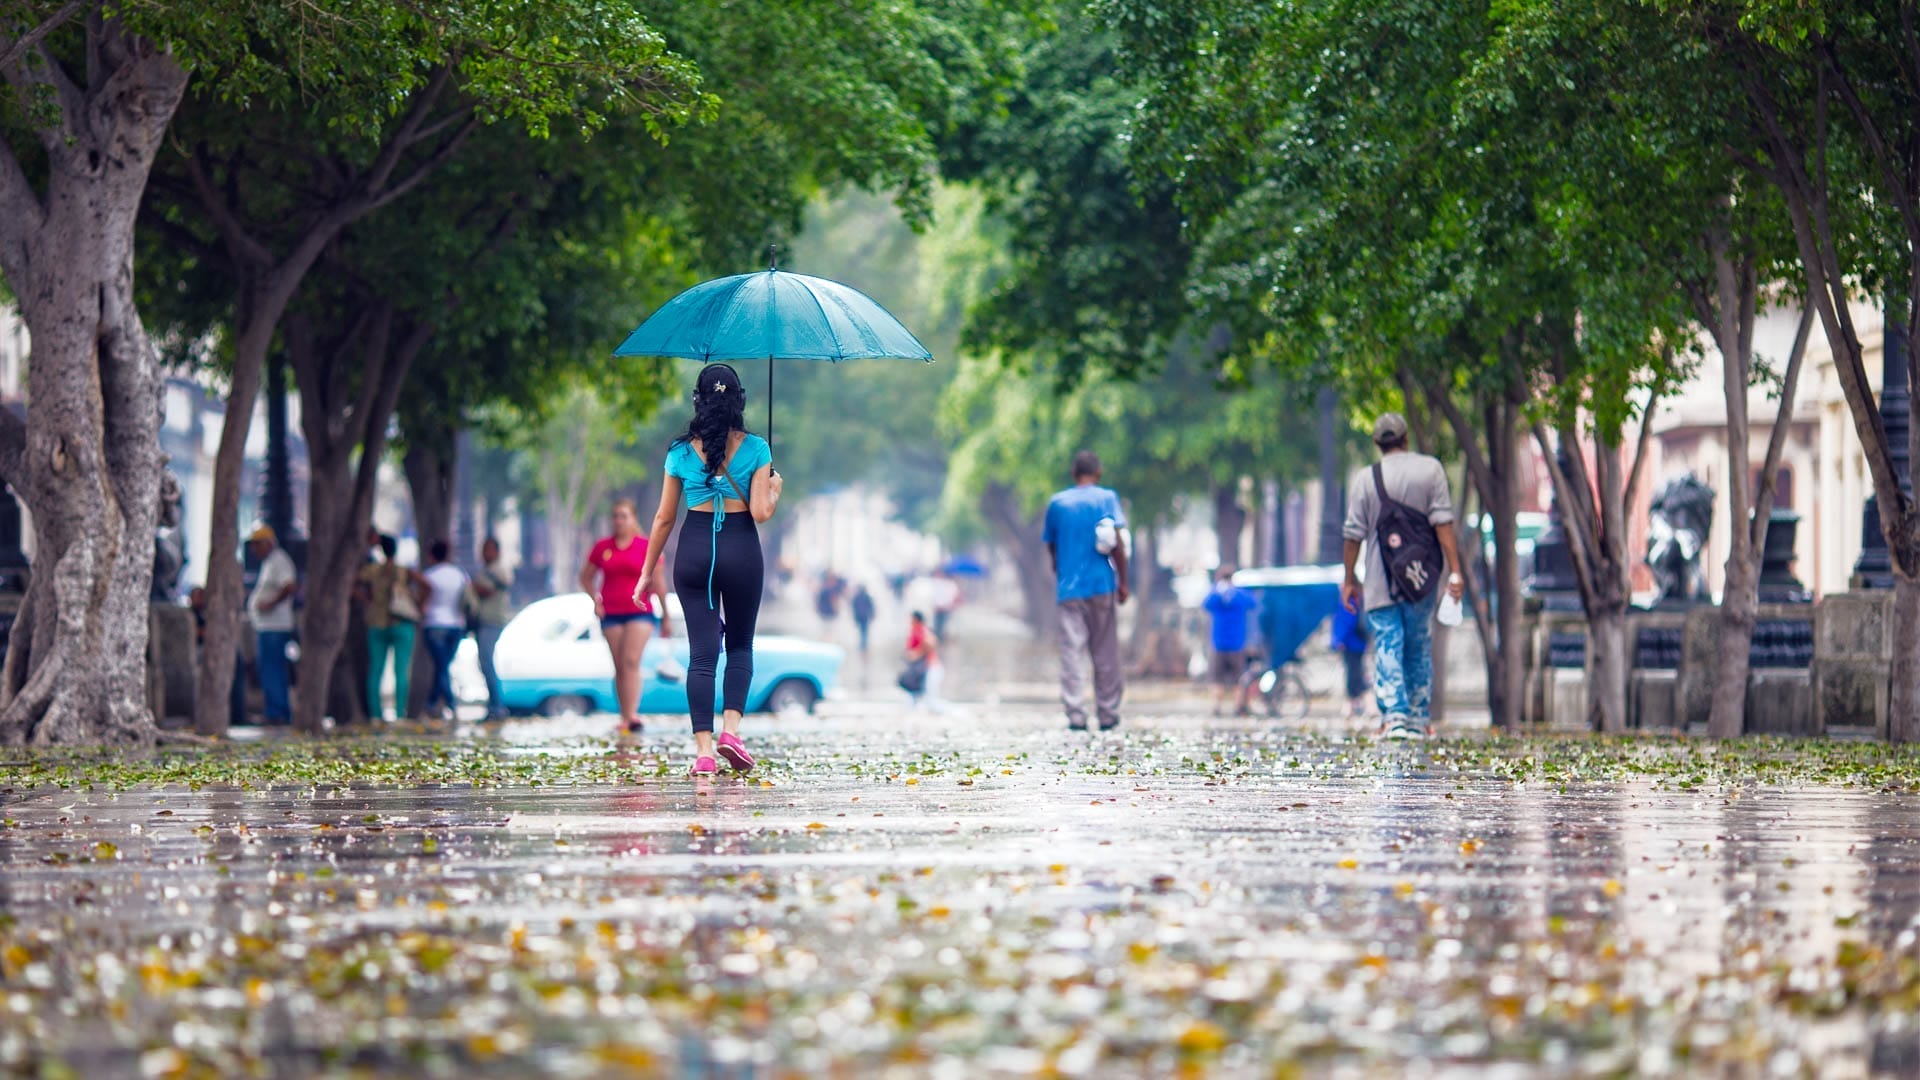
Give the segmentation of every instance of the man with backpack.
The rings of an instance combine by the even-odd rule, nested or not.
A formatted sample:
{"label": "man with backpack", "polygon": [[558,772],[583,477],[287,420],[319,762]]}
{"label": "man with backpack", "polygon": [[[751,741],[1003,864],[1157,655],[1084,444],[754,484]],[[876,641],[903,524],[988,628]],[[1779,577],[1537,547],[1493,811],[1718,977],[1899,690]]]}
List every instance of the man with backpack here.
{"label": "man with backpack", "polygon": [[[1375,650],[1375,693],[1387,739],[1414,739],[1428,735],[1432,678],[1432,620],[1442,592],[1458,601],[1464,590],[1453,527],[1454,515],[1444,466],[1433,457],[1407,451],[1408,427],[1403,416],[1391,412],[1378,418],[1372,434],[1382,460],[1354,475],[1348,494],[1348,513],[1343,530],[1345,575],[1341,598],[1350,612],[1364,612]],[[1356,571],[1364,542],[1367,548],[1364,584]]]}

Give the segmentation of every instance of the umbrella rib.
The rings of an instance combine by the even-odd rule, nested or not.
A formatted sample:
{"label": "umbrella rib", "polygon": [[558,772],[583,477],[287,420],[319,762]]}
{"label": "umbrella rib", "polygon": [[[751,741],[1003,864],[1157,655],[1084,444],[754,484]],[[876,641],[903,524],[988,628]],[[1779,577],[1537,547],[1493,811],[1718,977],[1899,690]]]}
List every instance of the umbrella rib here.
{"label": "umbrella rib", "polygon": [[838,363],[845,358],[843,348],[820,299],[803,275],[792,275],[799,283],[808,297],[813,301],[824,325],[826,326],[835,349],[835,355],[826,358],[832,362]]}

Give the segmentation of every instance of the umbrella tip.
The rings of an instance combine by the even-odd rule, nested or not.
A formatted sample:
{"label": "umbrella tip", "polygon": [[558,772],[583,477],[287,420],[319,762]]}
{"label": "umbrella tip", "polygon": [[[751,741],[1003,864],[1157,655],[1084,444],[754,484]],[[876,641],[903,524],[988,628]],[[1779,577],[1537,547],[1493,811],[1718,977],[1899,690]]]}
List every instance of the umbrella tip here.
{"label": "umbrella tip", "polygon": [[769,271],[777,271],[777,258],[778,244],[770,244],[768,249],[769,265]]}

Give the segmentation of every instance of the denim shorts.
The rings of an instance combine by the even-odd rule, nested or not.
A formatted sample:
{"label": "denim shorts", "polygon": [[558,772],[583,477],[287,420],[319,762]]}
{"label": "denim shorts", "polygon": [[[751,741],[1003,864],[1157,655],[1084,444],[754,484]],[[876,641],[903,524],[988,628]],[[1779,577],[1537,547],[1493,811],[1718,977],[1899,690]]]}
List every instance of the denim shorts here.
{"label": "denim shorts", "polygon": [[601,622],[603,629],[633,623],[639,621],[647,621],[657,628],[660,621],[657,615],[643,612],[634,613],[607,614],[602,617]]}

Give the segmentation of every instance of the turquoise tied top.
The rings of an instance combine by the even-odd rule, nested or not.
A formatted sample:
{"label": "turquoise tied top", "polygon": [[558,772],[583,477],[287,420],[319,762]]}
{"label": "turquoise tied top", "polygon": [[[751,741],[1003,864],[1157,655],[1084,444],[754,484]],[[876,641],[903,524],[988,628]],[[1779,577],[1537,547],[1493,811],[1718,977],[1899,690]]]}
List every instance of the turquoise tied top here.
{"label": "turquoise tied top", "polygon": [[712,594],[713,567],[717,560],[717,538],[725,519],[724,500],[730,497],[746,503],[749,499],[752,477],[762,467],[771,462],[771,450],[766,441],[757,435],[747,434],[728,462],[724,472],[709,476],[705,461],[689,442],[676,442],[669,451],[664,467],[665,474],[682,480],[686,507],[690,511],[710,506],[712,517],[711,549],[707,595],[710,610],[715,607]]}

